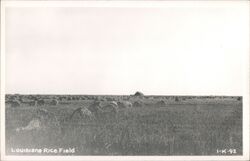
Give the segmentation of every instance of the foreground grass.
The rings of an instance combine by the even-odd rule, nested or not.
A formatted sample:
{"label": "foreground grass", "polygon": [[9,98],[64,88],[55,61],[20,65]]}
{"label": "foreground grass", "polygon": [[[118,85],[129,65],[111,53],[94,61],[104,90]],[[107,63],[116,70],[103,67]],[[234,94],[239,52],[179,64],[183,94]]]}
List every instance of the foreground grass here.
{"label": "foreground grass", "polygon": [[25,126],[30,119],[32,119],[32,114],[35,109],[34,107],[14,109],[6,109],[6,139],[7,153],[11,154],[10,147],[41,148],[46,147],[57,148],[66,147],[64,148],[74,147],[76,151],[75,155],[218,155],[216,151],[218,149],[232,148],[237,150],[236,156],[242,154],[242,104],[236,101],[229,104],[225,102],[216,100],[218,101],[213,103],[187,104],[173,103],[163,107],[155,107],[151,106],[120,110],[116,119],[112,119],[106,118],[106,120],[99,121],[85,122],[80,119],[72,122],[62,122],[78,105],[69,104],[65,105],[59,105],[55,107],[51,106],[43,107],[56,114],[61,123],[59,129],[52,129],[44,131],[34,131],[17,133],[13,130],[17,127]]}

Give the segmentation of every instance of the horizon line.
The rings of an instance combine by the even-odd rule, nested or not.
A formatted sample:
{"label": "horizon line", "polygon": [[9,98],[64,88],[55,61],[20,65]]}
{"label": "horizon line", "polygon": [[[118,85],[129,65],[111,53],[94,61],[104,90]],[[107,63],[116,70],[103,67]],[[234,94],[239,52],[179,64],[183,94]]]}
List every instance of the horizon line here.
{"label": "horizon line", "polygon": [[[47,93],[46,94],[36,93],[29,93],[31,94],[25,93],[5,93],[5,95],[75,95],[92,96],[134,96],[135,94],[136,93],[132,94],[65,94],[49,93],[51,94]],[[202,95],[195,95],[185,94],[187,95],[183,94],[165,94],[167,95],[159,94],[145,94],[143,93],[144,96],[219,96],[236,97],[243,97],[243,95],[218,95],[214,94]]]}

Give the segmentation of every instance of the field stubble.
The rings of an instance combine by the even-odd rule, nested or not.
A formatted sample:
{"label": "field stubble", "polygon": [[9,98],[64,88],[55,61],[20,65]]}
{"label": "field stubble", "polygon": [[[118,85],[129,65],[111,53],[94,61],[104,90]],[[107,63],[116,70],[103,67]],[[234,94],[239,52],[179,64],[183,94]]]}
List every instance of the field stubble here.
{"label": "field stubble", "polygon": [[53,148],[70,147],[75,147],[76,151],[75,155],[218,155],[216,152],[217,149],[233,148],[237,150],[237,155],[242,154],[242,103],[238,101],[226,101],[222,100],[206,101],[202,100],[196,101],[193,100],[180,102],[167,102],[166,106],[162,107],[154,107],[149,100],[145,101],[146,106],[134,108],[120,109],[115,119],[108,119],[100,121],[92,121],[86,122],[80,119],[68,122],[64,120],[77,108],[83,106],[87,106],[91,101],[87,100],[75,101],[67,101],[59,103],[56,107],[47,105],[39,108],[43,108],[54,113],[60,122],[59,127],[45,130],[37,130],[18,132],[15,131],[16,128],[24,126],[32,119],[33,114],[37,107],[28,107],[10,108],[6,109],[6,139],[7,153],[11,153],[9,148],[14,147],[38,148],[49,147]]}

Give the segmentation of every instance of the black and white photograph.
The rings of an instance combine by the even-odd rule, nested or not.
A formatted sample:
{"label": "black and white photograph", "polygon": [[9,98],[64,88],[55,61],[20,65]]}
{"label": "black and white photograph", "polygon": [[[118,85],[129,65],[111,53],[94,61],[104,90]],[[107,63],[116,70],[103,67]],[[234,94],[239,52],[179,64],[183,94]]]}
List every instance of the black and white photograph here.
{"label": "black and white photograph", "polygon": [[33,1],[1,1],[1,160],[36,160],[42,157],[47,157],[53,160],[59,157],[69,161],[72,156],[76,160],[94,159],[141,160],[155,159],[164,160],[174,160],[178,158],[184,160],[249,160],[249,1],[120,1]]}

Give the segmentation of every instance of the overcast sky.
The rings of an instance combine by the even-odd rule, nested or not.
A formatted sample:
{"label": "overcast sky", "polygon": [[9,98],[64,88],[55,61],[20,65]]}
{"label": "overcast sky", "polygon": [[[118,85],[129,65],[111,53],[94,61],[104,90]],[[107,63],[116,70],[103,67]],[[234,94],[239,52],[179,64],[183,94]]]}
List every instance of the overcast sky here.
{"label": "overcast sky", "polygon": [[6,93],[67,94],[132,94],[139,90],[148,95],[227,95],[243,95],[246,58],[248,52],[249,20],[247,7],[215,7],[204,7],[200,8],[188,7],[150,8],[88,8],[84,7],[72,8],[18,8],[10,7],[6,9]]}

